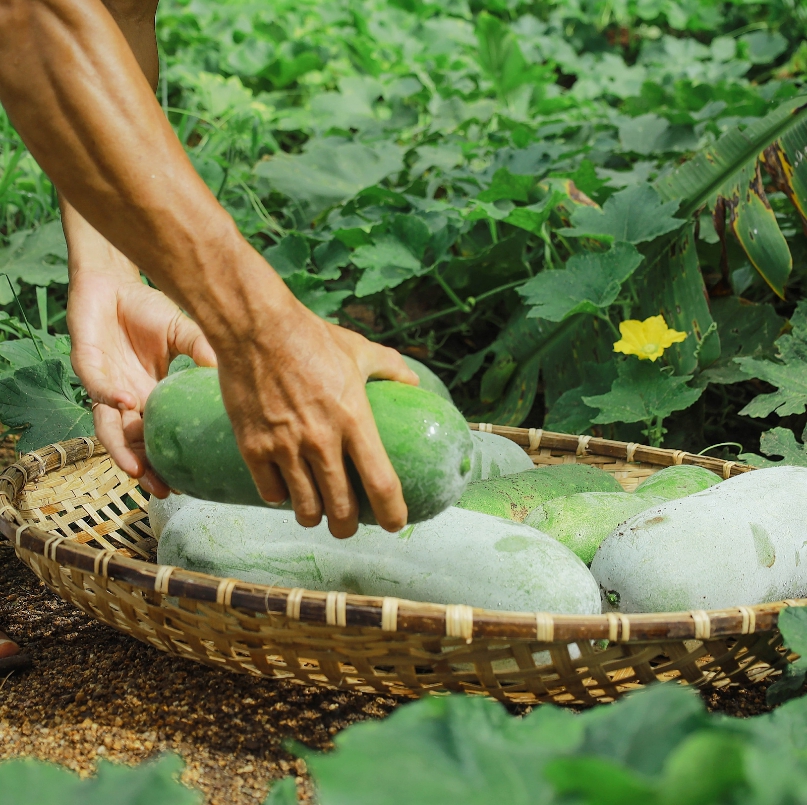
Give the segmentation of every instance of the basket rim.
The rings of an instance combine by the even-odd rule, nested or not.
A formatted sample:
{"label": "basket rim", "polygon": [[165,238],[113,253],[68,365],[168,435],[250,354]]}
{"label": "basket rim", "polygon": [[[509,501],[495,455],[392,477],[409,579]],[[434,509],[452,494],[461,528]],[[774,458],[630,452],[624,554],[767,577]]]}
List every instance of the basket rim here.
{"label": "basket rim", "polygon": [[[346,629],[369,628],[439,637],[518,640],[558,643],[604,639],[620,643],[641,643],[668,639],[703,640],[774,630],[777,625],[779,612],[786,606],[807,606],[807,598],[710,611],[700,610],[658,613],[579,615],[488,610],[460,604],[448,605],[392,598],[259,585],[132,559],[110,550],[94,548],[43,530],[25,521],[14,503],[26,484],[73,463],[109,453],[96,438],[78,437],[29,452],[0,474],[0,533],[18,550],[43,557],[66,569],[127,584],[144,591],[260,614],[286,617],[313,625]],[[579,455],[599,455],[665,466],[692,464],[705,467],[727,478],[754,469],[737,463],[674,450],[584,436],[474,423],[470,428],[503,435],[529,448],[547,447]]]}

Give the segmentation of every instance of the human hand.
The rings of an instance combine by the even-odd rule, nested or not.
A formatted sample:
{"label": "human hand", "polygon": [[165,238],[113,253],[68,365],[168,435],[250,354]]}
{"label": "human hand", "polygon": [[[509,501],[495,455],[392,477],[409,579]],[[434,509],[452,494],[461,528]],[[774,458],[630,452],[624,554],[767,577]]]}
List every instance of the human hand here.
{"label": "human hand", "polygon": [[71,358],[74,369],[94,402],[93,413],[96,434],[118,466],[133,477],[139,478],[143,488],[159,497],[165,497],[170,490],[147,465],[144,452],[142,412],[149,394],[158,381],[166,375],[170,361],[178,354],[190,355],[198,365],[216,366],[216,356],[199,328],[164,294],[143,284],[137,270],[121,255],[111,253],[102,266],[72,266],[67,318],[72,344]]}
{"label": "human hand", "polygon": [[406,525],[407,512],[398,479],[381,442],[364,388],[367,378],[384,378],[417,385],[418,379],[396,351],[370,342],[358,334],[323,321],[289,295],[265,311],[265,324],[248,335],[215,340],[222,394],[242,454],[265,501],[276,504],[290,498],[299,524],[310,527],[318,524],[325,512],[332,534],[342,539],[355,533],[358,522],[358,504],[346,472],[346,457],[350,457],[358,471],[379,524],[392,532]]}

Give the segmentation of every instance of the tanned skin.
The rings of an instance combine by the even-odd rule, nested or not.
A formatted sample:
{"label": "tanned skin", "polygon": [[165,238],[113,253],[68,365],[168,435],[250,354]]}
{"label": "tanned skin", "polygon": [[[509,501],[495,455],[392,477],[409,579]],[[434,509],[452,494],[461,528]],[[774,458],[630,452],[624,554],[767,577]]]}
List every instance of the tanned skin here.
{"label": "tanned skin", "polygon": [[[235,224],[195,172],[155,98],[159,66],[154,33],[156,0],[0,0],[0,100],[25,143],[59,191],[69,252],[70,280],[68,314],[75,370],[98,405],[94,413],[97,434],[117,463],[159,497],[167,496],[167,487],[147,468],[142,447],[142,412],[147,396],[176,354],[189,354],[201,365],[218,365],[224,400],[242,453],[264,500],[277,503],[290,497],[299,523],[313,527],[326,513],[333,536],[348,537],[357,530],[357,501],[346,474],[345,456],[355,463],[379,523],[391,532],[404,526],[407,514],[398,479],[381,444],[363,387],[368,378],[387,378],[417,385],[417,379],[396,352],[318,318],[297,301],[274,271],[237,231]],[[0,632],[0,658],[18,649]],[[140,283],[141,269],[164,294]]]}

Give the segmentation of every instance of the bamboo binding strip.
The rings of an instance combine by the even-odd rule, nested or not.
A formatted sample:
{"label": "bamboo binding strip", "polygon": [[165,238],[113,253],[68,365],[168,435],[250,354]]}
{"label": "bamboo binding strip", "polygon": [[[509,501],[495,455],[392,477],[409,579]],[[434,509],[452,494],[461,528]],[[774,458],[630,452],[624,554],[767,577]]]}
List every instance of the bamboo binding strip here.
{"label": "bamboo binding strip", "polygon": [[[589,616],[504,612],[405,600],[262,586],[153,564],[156,545],[147,520],[148,503],[137,487],[111,460],[98,441],[81,437],[28,454],[0,475],[0,531],[15,547],[17,553],[53,591],[95,617],[167,652],[238,672],[297,679],[307,684],[416,696],[443,689],[483,693],[507,701],[588,704],[612,700],[625,691],[657,679],[677,679],[696,684],[754,683],[786,664],[776,623],[784,605],[807,605],[805,600],[715,611]],[[726,478],[750,468],[704,456],[596,438],[482,424],[470,427],[508,437],[523,447],[537,465],[585,462],[612,473],[628,491],[661,467],[684,463],[700,465]]]}

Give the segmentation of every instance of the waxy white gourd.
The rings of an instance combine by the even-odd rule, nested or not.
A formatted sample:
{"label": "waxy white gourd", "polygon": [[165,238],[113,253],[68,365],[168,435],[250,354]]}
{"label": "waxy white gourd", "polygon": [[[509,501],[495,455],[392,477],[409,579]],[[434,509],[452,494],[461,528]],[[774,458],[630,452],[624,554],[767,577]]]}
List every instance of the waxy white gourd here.
{"label": "waxy white gourd", "polygon": [[702,492],[654,506],[625,522],[607,537],[600,546],[590,567],[609,606],[624,612],[653,612],[727,608],[775,601],[807,594],[807,467],[782,466],[753,471],[725,481]]}

